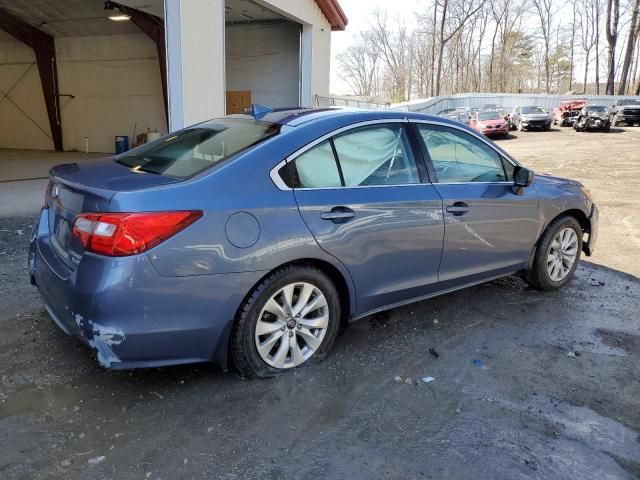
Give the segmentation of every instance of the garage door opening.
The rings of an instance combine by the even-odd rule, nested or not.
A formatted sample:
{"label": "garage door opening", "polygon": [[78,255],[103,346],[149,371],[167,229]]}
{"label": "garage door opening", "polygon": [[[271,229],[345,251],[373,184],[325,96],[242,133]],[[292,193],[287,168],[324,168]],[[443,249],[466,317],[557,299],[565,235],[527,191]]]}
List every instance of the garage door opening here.
{"label": "garage door opening", "polygon": [[277,13],[253,2],[245,0],[227,0],[225,6],[225,31],[226,83],[227,97],[226,107],[227,113],[241,113],[254,102],[273,107],[292,107],[300,105],[300,87],[301,83],[300,54],[301,25],[291,21]]}

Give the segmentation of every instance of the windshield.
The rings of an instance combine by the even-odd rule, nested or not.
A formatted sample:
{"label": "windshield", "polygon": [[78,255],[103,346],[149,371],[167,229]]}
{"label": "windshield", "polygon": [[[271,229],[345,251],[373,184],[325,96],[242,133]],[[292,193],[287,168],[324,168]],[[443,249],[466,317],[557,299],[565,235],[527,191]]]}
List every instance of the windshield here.
{"label": "windshield", "polygon": [[478,119],[481,120],[498,120],[502,118],[499,113],[500,112],[494,111],[491,111],[487,112],[482,112],[478,114]]}
{"label": "windshield", "polygon": [[116,162],[140,171],[180,178],[187,178],[217,164],[231,156],[255,145],[279,133],[279,126],[273,123],[237,118],[223,118],[196,125],[160,138],[115,157]]}
{"label": "windshield", "polygon": [[541,107],[535,106],[525,106],[527,107],[522,107],[522,113],[525,114],[546,114],[545,110]]}
{"label": "windshield", "polygon": [[591,112],[603,113],[607,113],[607,111],[606,107],[602,106],[591,106],[586,109]]}
{"label": "windshield", "polygon": [[640,103],[639,101],[633,100],[629,99],[631,100],[622,100],[618,101],[618,105],[622,106],[627,105],[639,105]]}

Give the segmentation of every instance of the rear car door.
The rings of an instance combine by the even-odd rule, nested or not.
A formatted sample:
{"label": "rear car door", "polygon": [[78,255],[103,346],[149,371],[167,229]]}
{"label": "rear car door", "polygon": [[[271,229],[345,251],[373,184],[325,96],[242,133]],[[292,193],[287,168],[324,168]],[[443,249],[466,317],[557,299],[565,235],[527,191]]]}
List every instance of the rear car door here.
{"label": "rear car door", "polygon": [[461,128],[436,124],[417,123],[416,128],[425,149],[434,182],[434,186],[443,199],[444,207],[445,236],[441,266],[439,271],[440,289],[481,280],[520,269],[526,266],[541,227],[538,196],[534,186],[520,189],[519,195],[513,192],[513,172],[515,165],[487,141]]}
{"label": "rear car door", "polygon": [[436,289],[444,231],[442,212],[442,201],[436,190],[427,180],[425,164],[417,160],[415,155],[416,139],[412,141],[405,122],[385,121],[381,123],[369,122],[339,130],[314,142],[288,159],[287,171],[301,215],[320,247],[344,264],[352,277],[356,290],[358,314],[424,295]]}

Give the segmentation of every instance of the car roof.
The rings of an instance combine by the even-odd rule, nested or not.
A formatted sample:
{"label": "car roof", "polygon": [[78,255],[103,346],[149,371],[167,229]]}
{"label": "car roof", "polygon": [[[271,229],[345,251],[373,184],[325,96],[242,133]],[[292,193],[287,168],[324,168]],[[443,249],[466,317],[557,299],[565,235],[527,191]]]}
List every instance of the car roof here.
{"label": "car roof", "polygon": [[[315,108],[297,108],[275,109],[271,112],[261,117],[260,120],[277,124],[295,127],[304,124],[306,125],[333,117],[342,117],[345,121],[351,117],[356,121],[360,121],[384,119],[419,119],[423,120],[430,119],[436,121],[447,121],[442,117],[438,117],[434,115],[427,115],[422,113],[388,109],[374,109],[370,110],[339,107],[319,107]],[[246,114],[235,114],[229,116],[233,118],[242,118],[253,119],[252,115]],[[455,125],[455,121],[450,123]]]}

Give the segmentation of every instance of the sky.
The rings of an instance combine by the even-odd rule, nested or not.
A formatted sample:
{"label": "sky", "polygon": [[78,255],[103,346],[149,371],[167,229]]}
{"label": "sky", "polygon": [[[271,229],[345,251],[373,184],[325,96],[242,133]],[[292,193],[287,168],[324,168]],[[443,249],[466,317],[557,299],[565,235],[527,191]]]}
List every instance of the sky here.
{"label": "sky", "polygon": [[[397,16],[405,20],[408,28],[413,28],[416,23],[416,12],[424,11],[431,2],[427,0],[338,0],[349,21],[345,32],[332,32],[331,59],[331,71],[330,90],[332,94],[342,95],[352,93],[347,83],[339,78],[336,55],[345,50],[353,41],[354,36],[361,31],[367,30],[370,25],[371,12],[377,8],[387,11],[391,19]],[[570,23],[572,19],[571,0],[554,0],[554,7],[558,8],[557,18],[564,24]],[[527,21],[532,28],[537,25],[537,17],[530,15]]]}

